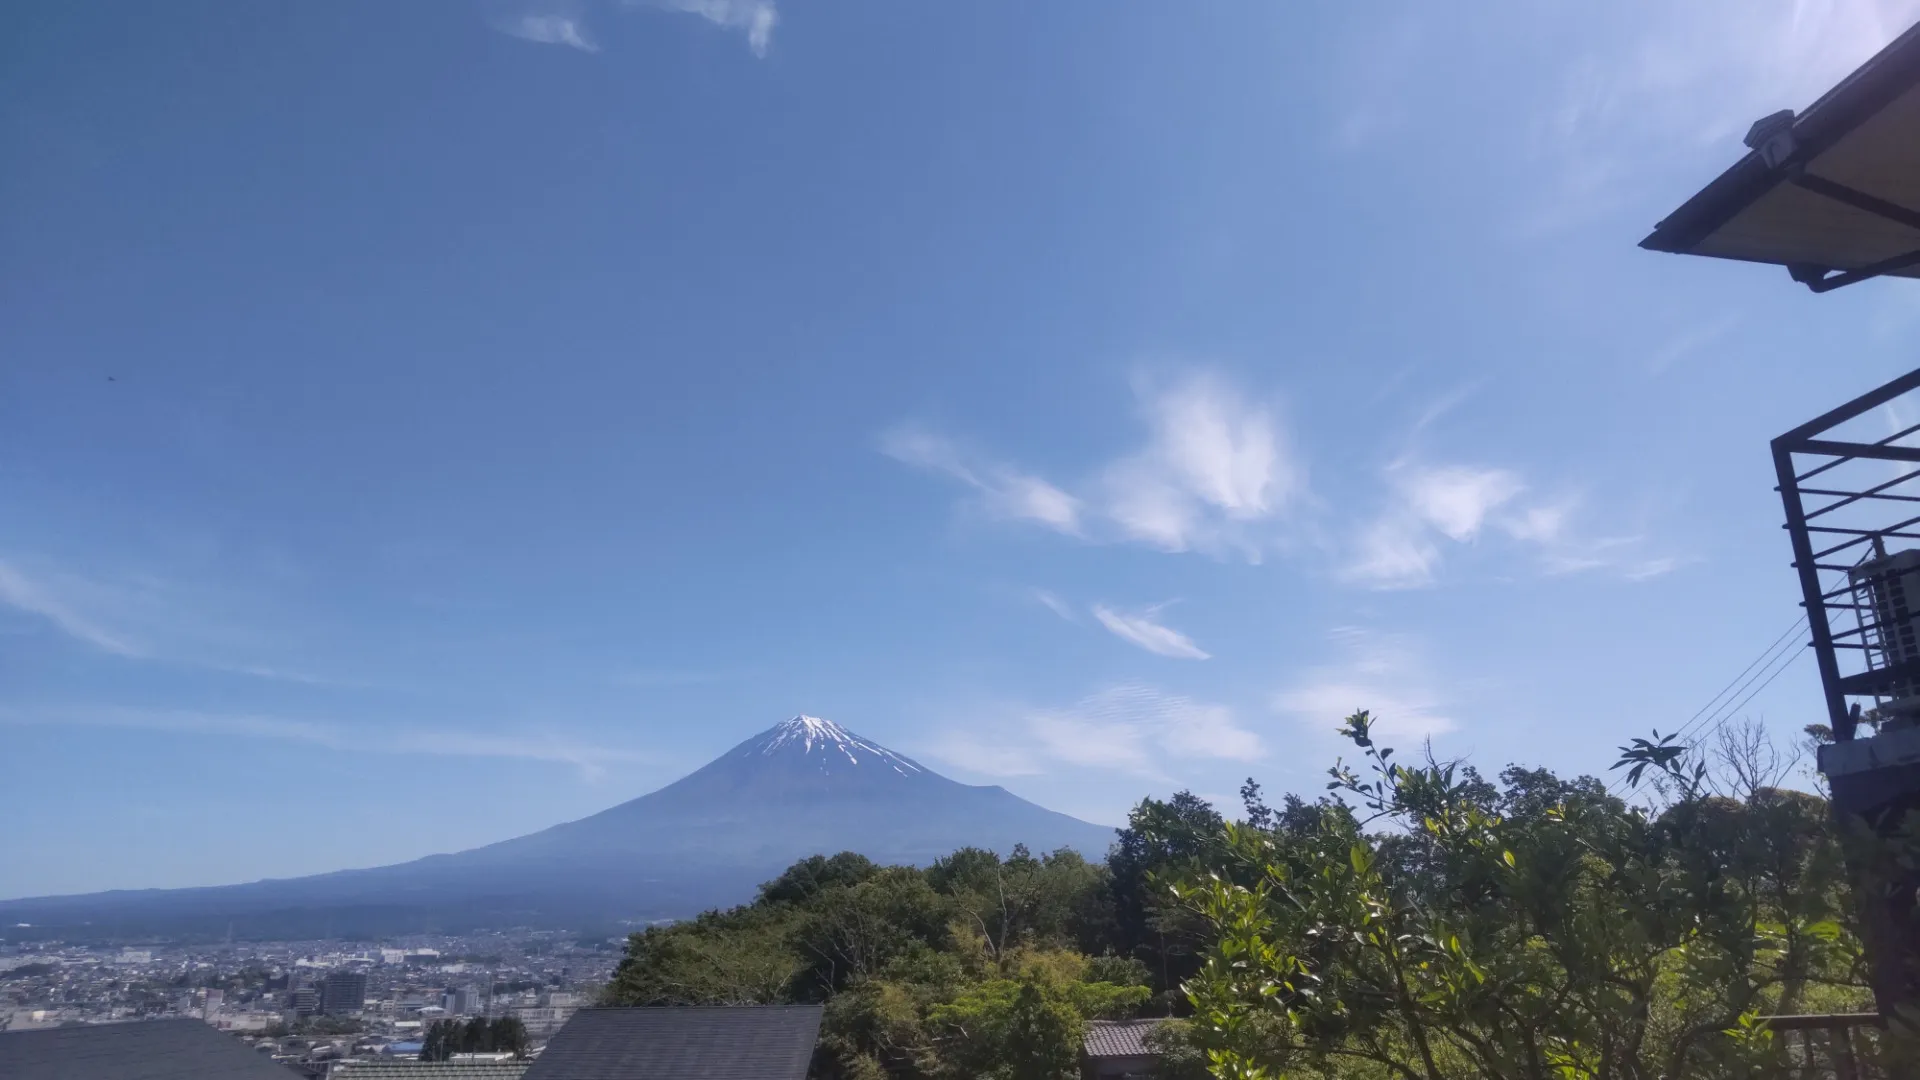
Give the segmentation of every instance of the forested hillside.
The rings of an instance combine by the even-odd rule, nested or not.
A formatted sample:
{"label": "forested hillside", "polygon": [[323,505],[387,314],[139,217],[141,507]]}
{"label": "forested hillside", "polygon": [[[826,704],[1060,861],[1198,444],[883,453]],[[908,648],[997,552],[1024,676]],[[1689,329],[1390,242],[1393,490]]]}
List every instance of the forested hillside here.
{"label": "forested hillside", "polygon": [[1087,1020],[1143,1016],[1174,1017],[1158,1034],[1169,1074],[1461,1080],[1470,1077],[1733,1077],[1781,1056],[1757,1015],[1870,1008],[1836,837],[1821,798],[1777,787],[1778,771],[1701,767],[1669,750],[1646,759],[1659,788],[1650,807],[1631,807],[1597,781],[1511,766],[1489,781],[1469,765],[1427,761],[1404,767],[1373,742],[1365,712],[1344,727],[1364,766],[1335,765],[1325,798],[1267,806],[1251,780],[1235,823],[1192,794],[1141,801],[1103,863],[1061,853],[958,851],[927,868],[876,865],[854,854],[807,858],[762,887],[754,903],[633,935],[607,998],[613,1004],[824,1002],[826,1010],[817,1074],[866,1080],[1043,1080],[1074,1075],[1076,1047]]}

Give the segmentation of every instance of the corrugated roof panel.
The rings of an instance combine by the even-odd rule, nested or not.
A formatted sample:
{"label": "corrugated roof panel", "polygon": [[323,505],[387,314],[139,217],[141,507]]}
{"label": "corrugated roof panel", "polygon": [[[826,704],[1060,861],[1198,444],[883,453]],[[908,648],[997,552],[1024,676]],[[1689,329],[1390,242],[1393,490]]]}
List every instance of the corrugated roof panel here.
{"label": "corrugated roof panel", "polygon": [[177,1019],[66,1027],[0,1033],[0,1076],[8,1080],[279,1080],[289,1080],[300,1075],[271,1061],[240,1041],[197,1020]]}
{"label": "corrugated roof panel", "polygon": [[522,1080],[805,1080],[823,1015],[820,1006],[718,1006],[700,1007],[595,1008],[578,1011],[550,1041],[525,1074]]}
{"label": "corrugated roof panel", "polygon": [[1090,1057],[1126,1057],[1149,1056],[1155,1053],[1144,1042],[1145,1036],[1161,1023],[1161,1019],[1126,1021],[1094,1021],[1087,1024],[1083,1045],[1084,1052]]}

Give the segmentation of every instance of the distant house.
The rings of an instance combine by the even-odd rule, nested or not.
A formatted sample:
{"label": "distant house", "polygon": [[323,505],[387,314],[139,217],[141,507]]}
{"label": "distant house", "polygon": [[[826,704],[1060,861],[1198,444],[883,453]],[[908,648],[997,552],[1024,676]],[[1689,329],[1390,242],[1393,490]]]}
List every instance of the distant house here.
{"label": "distant house", "polygon": [[1159,1055],[1145,1044],[1145,1037],[1163,1021],[1158,1019],[1123,1021],[1092,1021],[1087,1024],[1082,1050],[1082,1069],[1084,1080],[1141,1080],[1152,1075],[1159,1061]]}
{"label": "distant house", "polygon": [[8,1080],[291,1080],[298,1074],[261,1056],[237,1039],[212,1028],[200,1020],[172,1019],[55,1028],[17,1032],[0,1032],[0,1076]]}
{"label": "distant house", "polygon": [[805,1080],[823,1015],[820,1006],[704,1006],[700,1007],[582,1008],[556,1033],[523,1076],[523,1080]]}

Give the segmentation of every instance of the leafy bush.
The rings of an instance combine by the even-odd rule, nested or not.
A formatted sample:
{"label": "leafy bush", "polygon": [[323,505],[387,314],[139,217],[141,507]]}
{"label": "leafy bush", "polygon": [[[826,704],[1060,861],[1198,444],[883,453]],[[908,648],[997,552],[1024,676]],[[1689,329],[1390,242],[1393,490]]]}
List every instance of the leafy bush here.
{"label": "leafy bush", "polygon": [[1630,807],[1589,779],[1567,784],[1543,773],[1509,769],[1498,787],[1451,763],[1399,764],[1371,738],[1371,715],[1361,711],[1342,729],[1368,764],[1365,774],[1336,764],[1329,787],[1349,802],[1327,801],[1311,823],[1225,827],[1220,859],[1182,875],[1171,888],[1211,929],[1205,960],[1186,988],[1197,1013],[1190,1034],[1221,1078],[1320,1075],[1418,1080],[1735,1077],[1787,1063],[1759,1014],[1869,1009],[1860,950],[1851,922],[1837,840],[1820,799],[1765,787],[1742,800],[1705,794],[1702,771],[1674,755],[1650,763],[1679,784],[1679,797],[1657,813]]}

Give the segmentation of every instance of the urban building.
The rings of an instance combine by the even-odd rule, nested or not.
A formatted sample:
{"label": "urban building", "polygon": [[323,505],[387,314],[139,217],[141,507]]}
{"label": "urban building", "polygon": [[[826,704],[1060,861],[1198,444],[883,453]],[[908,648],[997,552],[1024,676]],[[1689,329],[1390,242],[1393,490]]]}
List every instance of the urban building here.
{"label": "urban building", "polygon": [[297,1017],[313,1016],[320,1009],[320,991],[312,986],[300,986],[289,990],[287,997],[287,1009]]}
{"label": "urban building", "polygon": [[343,1015],[362,1011],[365,1005],[368,979],[365,973],[355,971],[337,970],[327,974],[321,985],[321,1010],[328,1015]]}
{"label": "urban building", "polygon": [[443,1006],[449,1015],[477,1015],[482,1011],[483,1005],[482,995],[478,988],[470,986],[450,988],[443,997]]}

